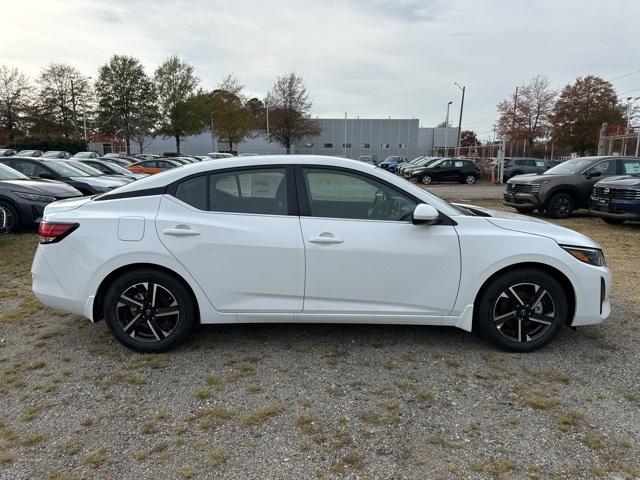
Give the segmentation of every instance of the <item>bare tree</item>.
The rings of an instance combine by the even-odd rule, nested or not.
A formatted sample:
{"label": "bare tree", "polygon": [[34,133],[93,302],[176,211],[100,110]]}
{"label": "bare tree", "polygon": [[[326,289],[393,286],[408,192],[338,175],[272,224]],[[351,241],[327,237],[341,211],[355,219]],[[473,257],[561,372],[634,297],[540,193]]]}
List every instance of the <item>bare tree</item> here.
{"label": "bare tree", "polygon": [[319,125],[310,116],[312,104],[302,78],[293,72],[277,79],[267,97],[266,102],[269,108],[270,122],[270,137],[268,141],[274,140],[286,148],[288,155],[295,142],[309,136],[314,136],[320,133]]}
{"label": "bare tree", "polygon": [[78,111],[80,106],[89,103],[91,92],[91,87],[87,78],[82,75],[80,71],[73,66],[61,63],[51,63],[47,68],[43,69],[38,80],[40,103],[44,111],[52,118],[52,123],[56,124],[64,136],[69,136],[71,129],[77,137],[79,132]]}
{"label": "bare tree", "polygon": [[550,88],[550,84],[547,78],[543,76],[536,76],[526,85],[519,87],[517,97],[514,95],[498,104],[498,111],[500,115],[497,125],[497,131],[504,137],[508,137],[510,142],[526,140],[530,148],[536,140],[548,137],[551,125],[551,118],[557,93]]}
{"label": "bare tree", "polygon": [[17,129],[19,129],[21,122],[30,102],[31,94],[33,90],[27,76],[16,68],[10,68],[3,64],[0,68],[0,119],[2,126],[6,131],[9,141],[13,140]]}

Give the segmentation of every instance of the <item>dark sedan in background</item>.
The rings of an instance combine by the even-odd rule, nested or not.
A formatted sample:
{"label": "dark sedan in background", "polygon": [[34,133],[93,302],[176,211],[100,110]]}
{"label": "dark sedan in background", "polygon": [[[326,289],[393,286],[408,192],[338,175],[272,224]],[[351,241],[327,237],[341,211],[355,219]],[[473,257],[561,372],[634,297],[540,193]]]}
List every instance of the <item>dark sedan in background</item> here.
{"label": "dark sedan in background", "polygon": [[6,230],[9,232],[17,230],[23,227],[34,227],[39,221],[46,205],[54,201],[62,199],[82,196],[81,192],[70,186],[61,182],[42,180],[34,180],[5,165],[0,162],[0,207],[6,211]]}
{"label": "dark sedan in background", "polygon": [[61,160],[44,160],[36,158],[12,157],[0,157],[0,162],[16,170],[30,178],[35,179],[54,180],[61,181],[75,188],[85,195],[90,195],[107,192],[129,182],[102,178],[98,176],[92,176],[68,164]]}

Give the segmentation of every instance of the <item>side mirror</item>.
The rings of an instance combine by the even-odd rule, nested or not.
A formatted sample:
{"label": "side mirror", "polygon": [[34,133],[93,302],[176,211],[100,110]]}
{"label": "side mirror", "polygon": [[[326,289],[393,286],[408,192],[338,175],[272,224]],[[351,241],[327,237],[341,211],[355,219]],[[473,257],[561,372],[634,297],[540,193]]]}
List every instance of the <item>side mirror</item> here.
{"label": "side mirror", "polygon": [[41,172],[38,176],[43,179],[53,180],[54,179],[52,174],[49,172]]}
{"label": "side mirror", "polygon": [[414,210],[412,220],[413,224],[431,223],[435,222],[439,217],[439,213],[433,206],[426,204],[418,204]]}
{"label": "side mirror", "polygon": [[594,171],[587,174],[587,178],[589,178],[589,179],[598,177],[602,176],[602,172],[600,171]]}

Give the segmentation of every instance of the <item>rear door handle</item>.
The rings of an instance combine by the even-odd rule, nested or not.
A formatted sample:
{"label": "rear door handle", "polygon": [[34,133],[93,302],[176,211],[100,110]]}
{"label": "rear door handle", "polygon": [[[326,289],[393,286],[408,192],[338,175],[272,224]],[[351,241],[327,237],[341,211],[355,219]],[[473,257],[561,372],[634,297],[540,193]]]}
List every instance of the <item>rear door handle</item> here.
{"label": "rear door handle", "polygon": [[342,239],[327,235],[323,234],[319,236],[310,237],[308,240],[310,243],[329,244],[337,244],[345,242]]}
{"label": "rear door handle", "polygon": [[163,230],[164,235],[183,236],[193,236],[198,235],[201,233],[199,231],[183,228],[167,228]]}

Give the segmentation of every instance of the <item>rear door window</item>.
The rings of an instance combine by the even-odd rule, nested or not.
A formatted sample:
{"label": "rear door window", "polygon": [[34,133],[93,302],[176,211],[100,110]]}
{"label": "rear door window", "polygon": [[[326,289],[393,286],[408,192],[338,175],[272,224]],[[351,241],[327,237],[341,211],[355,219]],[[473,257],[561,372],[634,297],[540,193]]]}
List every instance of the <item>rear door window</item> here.
{"label": "rear door window", "polygon": [[636,159],[630,160],[632,159],[628,160],[624,160],[623,167],[623,173],[626,174],[640,174],[640,159]]}

